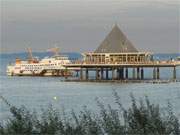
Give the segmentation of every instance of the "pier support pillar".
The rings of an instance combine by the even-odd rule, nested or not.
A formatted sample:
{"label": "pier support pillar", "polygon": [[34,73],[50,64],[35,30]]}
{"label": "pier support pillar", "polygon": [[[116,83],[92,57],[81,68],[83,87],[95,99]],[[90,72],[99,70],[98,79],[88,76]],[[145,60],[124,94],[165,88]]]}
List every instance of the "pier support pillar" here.
{"label": "pier support pillar", "polygon": [[100,79],[99,78],[99,71],[97,67],[96,69],[96,80]]}
{"label": "pier support pillar", "polygon": [[141,68],[141,80],[145,79],[144,78],[144,70],[145,69]]}
{"label": "pier support pillar", "polygon": [[106,69],[106,80],[108,80],[109,76],[108,72],[109,73],[108,68],[106,68]]}
{"label": "pier support pillar", "polygon": [[120,68],[116,69],[118,70],[118,74],[117,77],[118,75],[118,80],[122,79],[121,78],[121,73],[119,72],[121,72]]}
{"label": "pier support pillar", "polygon": [[173,80],[176,80],[176,67],[174,65],[173,70]]}
{"label": "pier support pillar", "polygon": [[112,69],[112,80],[116,79],[115,78],[115,71],[114,73],[115,69],[113,67]]}
{"label": "pier support pillar", "polygon": [[120,70],[121,69],[117,68],[117,80],[121,79],[120,78]]}
{"label": "pier support pillar", "polygon": [[139,81],[140,77],[140,70],[138,66],[137,71],[137,78]]}
{"label": "pier support pillar", "polygon": [[160,79],[160,71],[158,66],[157,69],[157,79]]}
{"label": "pier support pillar", "polygon": [[105,79],[104,78],[104,71],[102,67],[101,69],[101,80]]}
{"label": "pier support pillar", "polygon": [[79,75],[79,71],[76,71],[76,77],[80,76]]}
{"label": "pier support pillar", "polygon": [[123,80],[124,78],[124,68],[120,68],[120,79]]}
{"label": "pier support pillar", "polygon": [[128,68],[126,68],[126,79],[128,79]]}
{"label": "pier support pillar", "polygon": [[80,72],[80,80],[83,80],[83,69],[81,67]]}
{"label": "pier support pillar", "polygon": [[153,71],[153,78],[155,81],[156,77],[156,68],[154,66]]}
{"label": "pier support pillar", "polygon": [[60,70],[57,70],[57,76],[61,75],[60,74]]}
{"label": "pier support pillar", "polygon": [[65,71],[65,79],[68,79],[68,75],[66,74],[68,74],[68,70],[66,66]]}
{"label": "pier support pillar", "polygon": [[136,78],[135,76],[136,74],[135,73],[135,69],[134,67],[132,73],[133,71],[132,76],[132,78],[135,79]]}
{"label": "pier support pillar", "polygon": [[86,80],[90,79],[89,78],[89,73],[87,72],[89,72],[87,67],[86,70]]}

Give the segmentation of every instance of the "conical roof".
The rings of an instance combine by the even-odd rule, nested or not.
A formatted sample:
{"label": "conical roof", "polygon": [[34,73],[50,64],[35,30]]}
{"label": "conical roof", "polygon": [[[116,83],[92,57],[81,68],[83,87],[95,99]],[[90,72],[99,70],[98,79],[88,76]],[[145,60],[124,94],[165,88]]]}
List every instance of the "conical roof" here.
{"label": "conical roof", "polygon": [[127,38],[124,34],[119,28],[116,24],[111,31],[100,45],[95,51],[95,53],[114,53],[131,52],[138,52],[138,51],[133,45]]}

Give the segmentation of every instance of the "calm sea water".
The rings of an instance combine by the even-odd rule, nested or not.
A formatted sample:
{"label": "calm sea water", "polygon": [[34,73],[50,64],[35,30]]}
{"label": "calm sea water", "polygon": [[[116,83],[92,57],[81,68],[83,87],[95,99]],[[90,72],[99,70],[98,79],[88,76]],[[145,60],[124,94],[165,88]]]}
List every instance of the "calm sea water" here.
{"label": "calm sea water", "polygon": [[[151,101],[159,104],[162,108],[166,106],[169,100],[173,106],[175,112],[180,118],[180,83],[155,84],[145,83],[126,84],[110,83],[88,83],[62,82],[60,77],[12,77],[6,76],[6,65],[11,61],[15,59],[20,54],[14,54],[12,55],[1,55],[0,72],[0,94],[8,100],[12,105],[19,106],[24,105],[31,110],[35,109],[38,111],[42,108],[47,108],[51,104],[56,108],[61,109],[63,106],[68,113],[72,109],[78,112],[84,105],[96,112],[98,108],[96,104],[95,98],[98,97],[100,101],[104,102],[106,104],[110,104],[114,107],[113,88],[117,91],[121,98],[121,101],[125,108],[130,105],[130,93],[133,93],[137,99],[145,97],[143,96],[148,96]],[[3,120],[10,116],[9,109],[0,99],[0,120]],[[172,69],[165,68],[160,70],[161,78],[167,79],[172,77]],[[176,57],[178,55],[166,55],[156,55],[156,59],[168,59],[172,57]],[[147,68],[145,76],[147,78],[152,78],[152,71]],[[180,67],[177,70],[177,78],[180,79]],[[19,56],[25,57],[23,53]],[[54,97],[58,98],[55,101]]]}

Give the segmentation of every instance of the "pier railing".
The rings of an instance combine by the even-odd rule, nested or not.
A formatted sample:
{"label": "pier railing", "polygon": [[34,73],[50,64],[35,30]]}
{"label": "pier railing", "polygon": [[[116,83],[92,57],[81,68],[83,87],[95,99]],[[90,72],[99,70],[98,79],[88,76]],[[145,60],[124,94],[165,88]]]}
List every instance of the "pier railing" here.
{"label": "pier railing", "polygon": [[124,65],[128,64],[133,65],[142,65],[140,64],[145,65],[164,65],[162,64],[167,65],[180,65],[180,61],[174,61],[168,60],[164,61],[166,60],[160,61],[146,61],[136,62],[138,61],[134,62],[129,62],[131,61],[127,62],[100,62],[88,61],[78,60],[75,60],[71,61],[70,65],[74,64],[75,65],[108,65],[106,64],[115,65],[122,65],[120,64]]}

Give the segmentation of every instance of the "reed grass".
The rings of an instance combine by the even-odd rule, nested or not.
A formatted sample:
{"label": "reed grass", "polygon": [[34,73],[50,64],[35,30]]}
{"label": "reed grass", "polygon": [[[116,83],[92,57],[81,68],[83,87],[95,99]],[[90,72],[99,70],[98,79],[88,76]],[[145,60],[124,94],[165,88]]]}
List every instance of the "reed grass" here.
{"label": "reed grass", "polygon": [[39,117],[36,112],[30,112],[27,108],[23,106],[19,108],[14,106],[10,106],[10,111],[12,115],[4,124],[0,123],[0,134],[3,135],[180,135],[180,123],[178,119],[173,112],[172,105],[168,102],[166,109],[161,110],[158,104],[154,104],[149,101],[148,97],[144,97],[144,99],[137,100],[132,94],[130,95],[131,99],[131,106],[127,109],[124,108],[120,101],[119,95],[115,91],[113,95],[116,103],[118,107],[114,107],[114,108],[110,105],[105,105],[96,98],[97,105],[100,111],[95,113],[87,107],[83,107],[81,111],[77,114],[72,110],[71,114],[67,116],[65,113],[61,113],[55,109],[51,105],[47,110],[42,110],[42,113]]}

